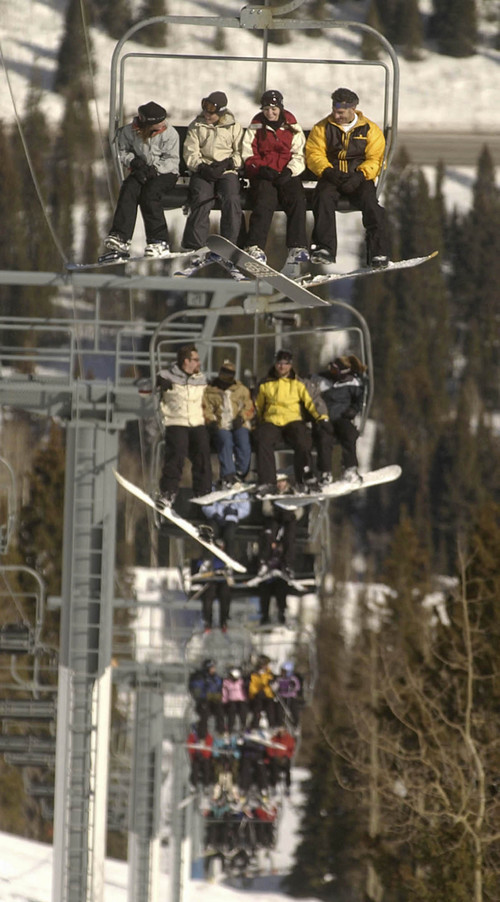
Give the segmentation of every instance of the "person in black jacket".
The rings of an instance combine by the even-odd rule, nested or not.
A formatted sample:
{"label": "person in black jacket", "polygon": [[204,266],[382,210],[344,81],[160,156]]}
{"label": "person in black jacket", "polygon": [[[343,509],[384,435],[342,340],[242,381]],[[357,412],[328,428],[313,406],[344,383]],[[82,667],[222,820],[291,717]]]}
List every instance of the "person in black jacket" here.
{"label": "person in black jacket", "polygon": [[331,460],[334,439],[338,440],[342,450],[342,478],[351,482],[361,482],[361,477],[358,471],[358,461],[356,447],[359,431],[353,421],[362,409],[364,393],[364,374],[367,368],[355,355],[337,357],[328,364],[327,370],[311,378],[311,384],[314,388],[314,394],[319,393],[327,408],[329,418],[333,428],[333,437],[324,430],[315,430],[314,435],[318,458],[317,465],[323,476],[322,484],[326,483],[325,475],[331,471]]}

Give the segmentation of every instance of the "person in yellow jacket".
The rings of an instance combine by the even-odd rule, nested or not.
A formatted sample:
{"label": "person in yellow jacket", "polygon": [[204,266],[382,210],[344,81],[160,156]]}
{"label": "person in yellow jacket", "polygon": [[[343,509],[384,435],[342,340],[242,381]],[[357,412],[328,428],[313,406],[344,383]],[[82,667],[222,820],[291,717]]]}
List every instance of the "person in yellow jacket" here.
{"label": "person in yellow jacket", "polygon": [[249,681],[248,692],[248,696],[252,713],[251,729],[259,727],[260,717],[261,713],[265,712],[270,726],[274,726],[276,722],[275,711],[276,702],[275,697],[276,678],[271,668],[269,656],[264,655],[260,655],[256,663],[256,668],[251,672]]}
{"label": "person in yellow jacket", "polygon": [[294,449],[294,474],[297,484],[306,483],[313,478],[311,458],[311,441],[305,418],[318,423],[319,427],[328,430],[332,428],[328,418],[326,408],[320,398],[315,404],[305,381],[296,375],[292,365],[293,355],[290,350],[282,349],[276,353],[275,362],[268,374],[260,383],[255,403],[258,420],[256,432],[256,448],[259,494],[276,492],[276,466],[274,450],[278,443],[284,442]]}
{"label": "person in yellow jacket", "polygon": [[323,264],[335,263],[337,250],[336,211],[340,198],[347,197],[353,207],[361,211],[363,225],[366,231],[367,263],[373,266],[384,267],[389,261],[385,212],[378,202],[374,182],[384,166],[385,139],[382,130],[358,109],[359,97],[348,88],[339,88],[332,93],[332,113],[313,126],[306,143],[306,166],[319,178],[313,197],[314,226],[312,235],[311,262]]}

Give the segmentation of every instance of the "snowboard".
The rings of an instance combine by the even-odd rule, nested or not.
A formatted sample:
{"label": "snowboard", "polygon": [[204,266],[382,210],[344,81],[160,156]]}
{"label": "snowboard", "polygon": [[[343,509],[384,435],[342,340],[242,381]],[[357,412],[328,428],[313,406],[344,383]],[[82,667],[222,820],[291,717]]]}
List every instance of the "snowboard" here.
{"label": "snowboard", "polygon": [[390,261],[385,267],[378,267],[368,266],[355,270],[344,273],[325,273],[316,275],[308,274],[301,276],[295,280],[302,286],[309,287],[313,287],[325,284],[332,281],[358,277],[378,273],[390,272],[418,266],[434,258],[438,255],[439,251],[435,251],[427,255],[420,257],[410,258],[398,261]]}
{"label": "snowboard", "polygon": [[[247,276],[220,255],[210,251],[205,258],[195,264],[189,265],[183,269],[174,272],[174,277],[184,277],[188,278],[201,271],[209,266],[216,264],[220,266],[227,271],[232,278],[236,281],[248,281]],[[192,254],[199,253],[192,250]]]}
{"label": "snowboard", "polygon": [[283,571],[276,569],[268,571],[264,576],[256,576],[250,579],[238,583],[238,587],[251,588],[256,587],[265,582],[275,579],[281,579],[297,591],[305,593],[311,590],[311,587],[315,587],[316,583],[314,579],[299,580],[290,578]]}
{"label": "snowboard", "polygon": [[[353,278],[359,272],[341,273],[330,275],[326,274],[310,278],[321,280],[312,282],[300,280],[296,281],[260,262],[228,240],[218,235],[212,235],[207,239],[207,244],[213,251],[247,272],[256,279],[262,279],[298,305],[305,308],[310,307],[330,306],[330,302],[318,297],[308,290],[309,286],[313,287],[333,279],[339,279]],[[360,275],[389,271],[407,266],[415,266],[437,255],[437,251],[423,258],[414,258],[410,261],[399,261],[382,268],[368,268],[359,270]]]}
{"label": "snowboard", "polygon": [[255,488],[255,484],[241,484],[236,488],[229,488],[216,490],[203,496],[199,496],[191,499],[192,503],[203,505],[209,505],[221,500],[228,500],[240,494],[252,492]]}
{"label": "snowboard", "polygon": [[211,250],[247,273],[254,278],[263,280],[301,307],[313,307],[330,306],[330,302],[317,297],[300,284],[290,279],[282,273],[257,260],[249,254],[239,248],[227,239],[217,235],[210,235],[207,241],[207,245]]}
{"label": "snowboard", "polygon": [[402,472],[400,465],[391,465],[362,474],[362,482],[354,483],[343,480],[338,480],[327,486],[322,491],[290,496],[277,495],[268,497],[284,508],[294,508],[311,504],[350,494],[361,489],[393,481],[399,478]]}
{"label": "snowboard", "polygon": [[144,255],[138,256],[116,256],[111,250],[108,254],[102,255],[97,262],[89,263],[66,262],[65,267],[68,271],[82,271],[106,267],[146,261],[167,261],[181,257],[192,256],[193,251],[179,252],[172,252],[165,256],[159,257],[152,257]]}
{"label": "snowboard", "polygon": [[187,520],[179,516],[175,511],[170,508],[165,509],[159,507],[153,499],[147,493],[125,478],[115,470],[113,470],[114,475],[119,484],[127,491],[156,511],[158,514],[171,522],[193,538],[212,553],[216,557],[221,560],[238,573],[246,573],[246,568],[238,562],[234,560],[215,544],[202,538],[199,529]]}

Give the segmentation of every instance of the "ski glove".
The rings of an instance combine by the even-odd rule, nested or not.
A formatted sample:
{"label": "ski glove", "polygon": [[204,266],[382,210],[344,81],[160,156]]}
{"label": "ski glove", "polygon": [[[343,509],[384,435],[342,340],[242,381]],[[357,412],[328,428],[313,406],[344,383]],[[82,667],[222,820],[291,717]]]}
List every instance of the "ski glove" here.
{"label": "ski glove", "polygon": [[276,178],[280,175],[279,171],[272,168],[268,166],[263,166],[259,168],[259,169],[257,174],[259,178],[269,181],[274,182]]}
{"label": "ski glove", "polygon": [[362,172],[357,170],[348,174],[346,179],[341,184],[342,193],[346,194],[350,194],[357,190],[360,186],[365,180],[365,178]]}
{"label": "ski glove", "polygon": [[344,173],[337,170],[332,167],[327,167],[323,172],[321,176],[322,179],[329,182],[337,187],[343,186],[345,181],[348,177],[348,173]]}
{"label": "ski glove", "polygon": [[215,181],[221,177],[227,169],[234,169],[234,165],[231,158],[227,158],[221,161],[215,161],[210,164],[200,164],[197,171],[202,177],[209,181]]}
{"label": "ski glove", "polygon": [[209,436],[211,442],[216,442],[218,431],[218,426],[217,421],[213,420],[207,423],[207,428]]}
{"label": "ski glove", "polygon": [[291,170],[287,167],[285,167],[274,181],[274,184],[278,186],[282,186],[286,184],[290,181],[293,176]]}
{"label": "ski glove", "polygon": [[326,435],[333,436],[333,427],[330,421],[326,419],[322,419],[317,421],[317,425]]}
{"label": "ski glove", "polygon": [[238,429],[242,427],[244,423],[244,419],[241,415],[237,415],[233,420],[232,424],[232,428],[234,429]]}
{"label": "ski glove", "polygon": [[150,168],[144,159],[136,156],[131,161],[129,164],[132,176],[141,184],[145,184],[150,176],[148,172],[149,168]]}
{"label": "ski glove", "polygon": [[212,182],[216,181],[219,176],[212,168],[212,164],[201,163],[198,167],[196,171],[198,175],[205,179],[207,181]]}
{"label": "ski glove", "polygon": [[167,391],[172,390],[173,384],[171,380],[162,376],[158,373],[156,381],[156,387],[162,391]]}

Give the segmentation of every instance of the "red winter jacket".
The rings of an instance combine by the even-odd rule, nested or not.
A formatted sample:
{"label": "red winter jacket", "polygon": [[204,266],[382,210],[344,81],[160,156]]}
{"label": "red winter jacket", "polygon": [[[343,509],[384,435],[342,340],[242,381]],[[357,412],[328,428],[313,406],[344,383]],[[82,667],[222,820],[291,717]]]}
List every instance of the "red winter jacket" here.
{"label": "red winter jacket", "polygon": [[258,113],[254,118],[245,133],[242,146],[242,155],[245,165],[245,175],[249,178],[255,177],[260,167],[265,166],[275,169],[280,172],[287,167],[291,170],[293,176],[297,176],[305,170],[305,137],[302,129],[295,117],[290,111],[284,110],[285,122],[276,129],[272,128],[262,112]]}
{"label": "red winter jacket", "polygon": [[283,731],[277,733],[271,737],[271,742],[280,747],[280,748],[273,747],[271,746],[266,749],[267,757],[287,758],[291,759],[293,756],[295,748],[295,740],[288,731]]}

